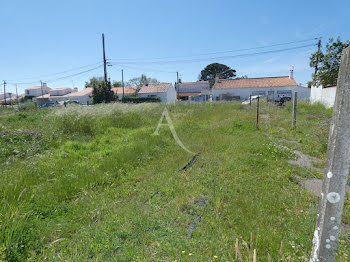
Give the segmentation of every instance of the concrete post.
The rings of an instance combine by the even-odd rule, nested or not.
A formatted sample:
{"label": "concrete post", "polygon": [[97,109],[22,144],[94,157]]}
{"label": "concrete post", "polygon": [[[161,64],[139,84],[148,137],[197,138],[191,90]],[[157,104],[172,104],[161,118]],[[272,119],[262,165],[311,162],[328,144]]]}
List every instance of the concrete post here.
{"label": "concrete post", "polygon": [[311,257],[310,261],[333,262],[335,261],[338,244],[338,240],[342,217],[345,196],[345,192],[349,173],[350,161],[350,47],[343,50],[338,77],[336,97],[329,137],[327,153],[326,167],[324,173],[322,193],[318,209],[316,227],[314,233],[313,243]]}
{"label": "concrete post", "polygon": [[293,115],[292,124],[292,128],[295,129],[296,127],[296,121],[297,105],[297,92],[294,92],[293,103]]}

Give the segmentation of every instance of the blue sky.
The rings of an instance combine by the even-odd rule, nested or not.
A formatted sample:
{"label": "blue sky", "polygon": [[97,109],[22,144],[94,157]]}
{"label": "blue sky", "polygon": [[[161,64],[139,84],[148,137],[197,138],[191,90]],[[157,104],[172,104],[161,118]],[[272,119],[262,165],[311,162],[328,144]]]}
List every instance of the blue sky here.
{"label": "blue sky", "polygon": [[[293,42],[322,36],[324,44],[329,37],[340,36],[342,40],[350,39],[349,15],[350,5],[349,0],[337,1],[238,1],[228,0],[206,1],[174,0],[122,1],[72,0],[68,1],[16,0],[7,1],[1,0],[0,5],[0,80],[6,80],[10,83],[29,83],[17,85],[20,91],[29,86],[38,85],[40,80],[46,81],[50,87],[68,87],[77,86],[80,90],[91,76],[103,76],[103,67],[86,73],[70,77],[67,76],[97,67],[102,60],[101,33],[105,34],[107,59],[113,59],[113,65],[108,68],[108,74],[112,80],[121,80],[120,69],[124,69],[125,80],[143,74],[165,82],[176,82],[176,70],[184,81],[195,81],[203,67],[216,60],[202,60],[198,62],[173,62],[173,60],[186,59],[204,58],[251,53],[316,43],[312,41],[264,49],[202,56],[195,56],[201,54],[272,45],[278,43]],[[245,75],[252,77],[287,75],[291,65],[295,65],[295,80],[303,84],[310,80],[312,71],[308,65],[308,58],[317,48],[313,46],[284,52],[243,57],[235,57],[217,61],[236,69],[238,76]],[[168,63],[144,63],[160,61],[154,58],[164,58]],[[14,85],[8,85],[8,91],[14,92]],[[61,74],[54,74],[63,71],[68,71]]]}

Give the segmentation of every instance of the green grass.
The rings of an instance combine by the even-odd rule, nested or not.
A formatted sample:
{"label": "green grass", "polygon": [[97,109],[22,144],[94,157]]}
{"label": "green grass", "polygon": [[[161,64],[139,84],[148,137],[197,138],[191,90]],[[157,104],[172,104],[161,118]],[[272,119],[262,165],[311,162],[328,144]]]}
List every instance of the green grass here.
{"label": "green grass", "polygon": [[[1,148],[0,199],[0,260],[19,261],[87,261],[233,261],[235,252],[234,247],[236,239],[248,241],[252,232],[259,260],[267,261],[267,252],[276,260],[282,240],[286,259],[290,254],[296,261],[304,261],[309,256],[315,222],[318,199],[305,192],[295,180],[295,175],[306,178],[312,177],[303,168],[295,167],[286,162],[293,155],[291,148],[323,159],[326,153],[328,126],[318,124],[330,118],[332,112],[319,105],[299,104],[297,130],[291,130],[291,121],[285,119],[292,115],[290,104],[283,108],[261,106],[261,114],[268,116],[261,119],[260,130],[255,129],[255,108],[234,103],[214,103],[210,104],[180,104],[167,106],[178,136],[188,149],[199,154],[196,162],[185,173],[179,170],[193,157],[178,146],[166,126],[162,127],[159,136],[153,135],[165,105],[149,104],[132,105],[120,104],[59,108],[19,112],[0,115]],[[350,254],[350,234],[341,236],[338,261],[345,261]],[[350,223],[350,209],[348,199],[344,212],[344,223]],[[274,139],[292,140],[298,143],[285,144],[291,149],[281,146],[283,142]],[[158,194],[148,198],[159,189]]]}

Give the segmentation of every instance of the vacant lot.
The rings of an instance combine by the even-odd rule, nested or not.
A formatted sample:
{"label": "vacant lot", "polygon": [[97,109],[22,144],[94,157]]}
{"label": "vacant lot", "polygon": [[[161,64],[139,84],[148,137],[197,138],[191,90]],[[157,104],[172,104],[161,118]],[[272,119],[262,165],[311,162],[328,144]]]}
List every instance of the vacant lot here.
{"label": "vacant lot", "polygon": [[[284,261],[290,256],[296,261],[307,261],[311,249],[318,199],[302,188],[303,181],[312,178],[321,178],[326,150],[331,111],[317,105],[299,104],[297,131],[291,130],[291,104],[281,109],[271,105],[262,104],[259,131],[255,125],[255,107],[232,103],[182,104],[166,106],[178,136],[184,145],[199,156],[186,170],[181,170],[194,157],[179,146],[167,126],[162,126],[158,135],[153,135],[165,106],[153,104],[128,105],[114,104],[85,107],[76,106],[41,110],[29,109],[19,112],[2,109],[0,113],[0,260],[19,261],[87,261],[231,261],[235,259],[235,243],[237,238],[243,258],[248,256],[242,240],[249,242],[252,234],[252,244],[257,253],[258,261],[267,261],[268,252],[274,261],[278,259],[281,241]],[[306,168],[287,162],[298,157],[294,150],[322,160]],[[344,233],[340,241],[338,261],[347,261],[350,254],[350,233]],[[343,221],[345,229],[350,222],[350,203],[347,199]]]}

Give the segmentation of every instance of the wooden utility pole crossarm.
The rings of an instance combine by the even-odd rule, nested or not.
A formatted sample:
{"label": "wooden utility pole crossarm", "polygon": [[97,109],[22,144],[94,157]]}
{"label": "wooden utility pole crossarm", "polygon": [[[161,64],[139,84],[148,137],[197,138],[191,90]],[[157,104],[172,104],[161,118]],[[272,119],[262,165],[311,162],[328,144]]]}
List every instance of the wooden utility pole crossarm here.
{"label": "wooden utility pole crossarm", "polygon": [[324,172],[323,185],[317,216],[316,228],[314,232],[312,252],[310,261],[314,262],[318,261],[323,262],[334,262],[336,257],[337,248],[345,197],[345,192],[349,173],[350,161],[350,47],[343,50],[338,78],[335,103],[329,137],[327,153],[326,167]]}

